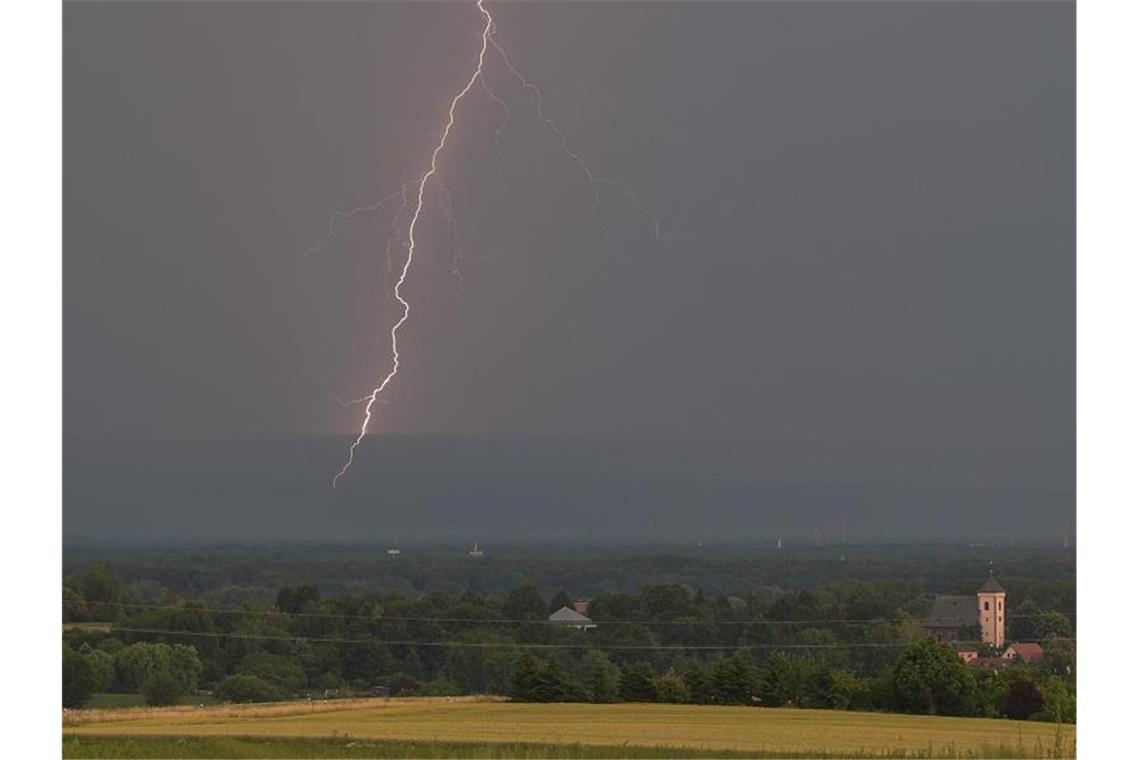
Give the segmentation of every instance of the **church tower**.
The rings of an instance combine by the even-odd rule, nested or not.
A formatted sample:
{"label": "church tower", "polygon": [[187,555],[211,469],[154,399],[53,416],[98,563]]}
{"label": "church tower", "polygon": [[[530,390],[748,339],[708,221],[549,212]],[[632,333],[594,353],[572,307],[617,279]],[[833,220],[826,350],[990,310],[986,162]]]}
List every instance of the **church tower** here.
{"label": "church tower", "polygon": [[1005,627],[1006,611],[1005,606],[1006,590],[994,579],[991,569],[991,574],[977,591],[978,609],[978,620],[983,641],[999,649],[1003,647],[1005,640]]}

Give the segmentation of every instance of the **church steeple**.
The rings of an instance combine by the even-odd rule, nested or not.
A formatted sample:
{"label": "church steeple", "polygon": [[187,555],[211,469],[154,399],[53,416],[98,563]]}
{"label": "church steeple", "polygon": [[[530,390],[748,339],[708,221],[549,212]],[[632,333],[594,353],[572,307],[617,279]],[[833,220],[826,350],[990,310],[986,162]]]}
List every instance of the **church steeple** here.
{"label": "church steeple", "polygon": [[981,585],[977,593],[978,607],[978,621],[981,628],[982,640],[998,648],[1004,646],[1006,612],[1005,607],[1006,590],[994,577],[991,563],[990,574]]}

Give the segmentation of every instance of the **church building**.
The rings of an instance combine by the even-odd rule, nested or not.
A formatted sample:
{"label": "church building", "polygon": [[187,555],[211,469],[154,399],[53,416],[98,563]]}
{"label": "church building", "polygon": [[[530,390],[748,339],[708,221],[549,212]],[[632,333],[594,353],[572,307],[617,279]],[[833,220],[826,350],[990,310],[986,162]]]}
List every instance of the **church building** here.
{"label": "church building", "polygon": [[941,641],[951,642],[963,640],[977,626],[981,631],[981,640],[1000,649],[1005,644],[1006,591],[991,574],[985,581],[974,596],[955,596],[941,595],[936,597],[934,603],[922,626]]}

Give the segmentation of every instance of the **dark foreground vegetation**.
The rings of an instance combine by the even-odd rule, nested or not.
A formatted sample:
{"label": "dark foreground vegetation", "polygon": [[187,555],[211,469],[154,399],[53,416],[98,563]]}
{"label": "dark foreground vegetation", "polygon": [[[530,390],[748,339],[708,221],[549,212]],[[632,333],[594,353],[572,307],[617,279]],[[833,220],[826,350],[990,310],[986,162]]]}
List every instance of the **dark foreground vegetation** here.
{"label": "dark foreground vegetation", "polygon": [[991,748],[979,754],[949,752],[935,749],[913,752],[769,752],[697,749],[681,747],[607,746],[572,744],[370,741],[355,740],[348,737],[325,739],[244,737],[178,737],[174,736],[132,737],[66,735],[63,741],[63,758],[152,758],[156,760],[206,758],[262,759],[279,758],[345,759],[356,758],[566,758],[570,759],[701,758],[849,758],[853,760],[903,758],[1009,758],[1072,757],[1068,752],[1054,754],[1045,749]]}
{"label": "dark foreground vegetation", "polygon": [[[64,585],[64,705],[85,706],[95,693],[138,694],[149,704],[171,704],[196,698],[235,702],[374,694],[409,695],[498,694],[525,701],[659,702],[783,706],[1075,721],[1075,596],[1072,553],[1055,550],[969,549],[962,547],[825,547],[782,552],[683,552],[633,556],[570,550],[473,560],[444,553],[434,563],[427,552],[392,558],[376,547],[364,564],[378,568],[370,582],[361,581],[359,567],[331,550],[262,548],[239,553],[233,550],[140,551],[69,559]],[[972,593],[995,555],[1002,558],[997,570],[1009,592],[1009,639],[1042,642],[1046,656],[1037,663],[999,669],[967,666],[950,647],[930,640],[919,623],[935,592]],[[581,597],[589,597],[588,614],[597,627],[584,630],[548,622],[547,615]],[[266,593],[271,578],[301,582]]]}
{"label": "dark foreground vegetation", "polygon": [[738,758],[757,757],[756,753],[678,748],[596,746],[576,744],[485,743],[377,741],[362,741],[349,738],[325,739],[241,737],[111,737],[70,735],[63,740],[63,758],[153,758],[157,759],[206,758],[314,758],[485,758]]}

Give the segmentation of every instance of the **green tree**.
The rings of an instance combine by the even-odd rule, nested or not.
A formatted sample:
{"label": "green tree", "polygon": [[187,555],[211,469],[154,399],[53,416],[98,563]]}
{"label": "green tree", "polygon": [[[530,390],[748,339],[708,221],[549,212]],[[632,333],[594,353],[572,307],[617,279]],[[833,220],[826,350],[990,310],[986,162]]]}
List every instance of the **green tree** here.
{"label": "green tree", "polygon": [[551,599],[547,609],[550,614],[564,607],[568,607],[573,609],[573,600],[565,590],[559,590]]}
{"label": "green tree", "polygon": [[106,691],[111,688],[114,680],[114,661],[112,656],[104,651],[96,649],[85,653],[84,657],[89,661],[95,678],[95,691]]}
{"label": "green tree", "polygon": [[684,703],[689,701],[690,697],[689,691],[683,679],[671,669],[655,680],[657,701],[671,703]]}
{"label": "green tree", "polygon": [[870,681],[846,670],[831,670],[825,674],[823,681],[824,685],[821,696],[826,707],[843,710],[869,710],[873,707],[872,686]]}
{"label": "green tree", "polygon": [[548,616],[546,603],[535,585],[524,585],[513,590],[508,596],[503,608],[504,616],[509,619],[518,620],[541,620]]}
{"label": "green tree", "polygon": [[1050,637],[1043,644],[1044,656],[1043,665],[1055,674],[1063,677],[1071,682],[1075,682],[1076,672],[1076,643],[1070,638]]}
{"label": "green tree", "polygon": [[1042,709],[1037,717],[1054,722],[1076,723],[1076,698],[1063,679],[1055,675],[1050,675],[1040,689],[1043,702]]}
{"label": "green tree", "polygon": [[1060,612],[1043,610],[1034,600],[1027,600],[1019,605],[1011,616],[1010,623],[1010,639],[1037,640],[1052,636],[1069,637],[1073,636],[1073,625],[1067,616]]}
{"label": "green tree", "polygon": [[184,644],[169,645],[162,643],[139,642],[123,649],[114,656],[115,679],[117,687],[123,691],[134,692],[141,691],[143,684],[151,674],[162,671],[167,672],[179,682],[183,694],[195,687],[202,670],[202,665],[194,648]]}
{"label": "green tree", "polygon": [[98,677],[90,660],[77,652],[69,646],[64,645],[62,663],[62,703],[64,707],[73,709],[82,707],[95,692],[98,685]]}
{"label": "green tree", "polygon": [[690,696],[690,701],[699,704],[707,704],[712,702],[714,697],[711,678],[705,668],[698,663],[693,663],[684,673],[682,677]]}
{"label": "green tree", "polygon": [[305,684],[305,673],[299,664],[294,658],[284,655],[276,655],[265,652],[254,652],[243,658],[236,670],[236,674],[256,676],[275,685],[284,692],[289,692],[301,689]]}
{"label": "green tree", "polygon": [[1004,699],[1002,707],[1004,713],[1007,717],[1018,720],[1026,720],[1031,716],[1041,712],[1044,706],[1044,699],[1035,682],[1030,677],[1024,677],[1012,682],[1009,686]]}
{"label": "green tree", "polygon": [[84,622],[89,620],[90,616],[87,605],[80,591],[73,587],[68,585],[64,585],[63,590],[63,622]]}
{"label": "green tree", "polygon": [[[81,577],[79,585],[83,597],[89,605],[96,604],[92,614],[96,619],[105,620],[113,619],[117,610],[113,605],[122,601],[124,594],[123,586],[119,580],[106,565],[95,564],[88,567]],[[99,607],[97,603],[105,603],[112,606]]]}
{"label": "green tree", "polygon": [[219,701],[239,703],[276,701],[284,698],[276,686],[256,676],[244,675],[234,675],[225,679],[217,688],[213,694]]}
{"label": "green tree", "polygon": [[817,670],[807,661],[784,652],[776,652],[765,664],[760,673],[759,680],[759,695],[764,704],[770,706],[786,706],[803,707],[807,705],[812,684]]}
{"label": "green tree", "polygon": [[276,607],[283,612],[294,614],[304,612],[309,606],[317,603],[320,599],[319,588],[315,585],[309,584],[296,587],[282,588],[278,593],[276,600]]}
{"label": "green tree", "polygon": [[967,714],[971,708],[975,689],[975,681],[972,674],[953,648],[932,638],[911,645],[901,654],[891,670],[891,681],[897,707],[907,712],[956,715]]}
{"label": "green tree", "polygon": [[561,664],[555,658],[549,658],[537,670],[534,686],[531,692],[530,700],[538,702],[560,702],[567,701],[570,693],[570,687]]}
{"label": "green tree", "polygon": [[186,693],[183,680],[170,670],[162,669],[153,672],[148,675],[141,685],[140,691],[148,705],[155,706],[176,704],[181,696]]}
{"label": "green tree", "polygon": [[637,662],[622,668],[620,677],[619,692],[622,700],[629,702],[654,702],[657,698],[655,674],[648,662]]}
{"label": "green tree", "polygon": [[694,613],[694,596],[692,590],[680,584],[660,584],[647,587],[642,592],[641,605],[645,613],[652,618],[675,620],[680,618],[691,617]]}
{"label": "green tree", "polygon": [[737,651],[731,658],[717,660],[713,667],[711,676],[714,699],[720,704],[750,704],[754,690],[756,678],[755,669],[750,659],[742,652]]}
{"label": "green tree", "polygon": [[617,701],[619,696],[620,669],[609,660],[603,652],[596,650],[591,650],[586,653],[585,661],[588,685],[587,690],[590,701],[598,703],[607,703]]}
{"label": "green tree", "polygon": [[203,665],[199,657],[196,649],[192,646],[184,644],[175,644],[171,647],[170,658],[170,672],[178,681],[183,694],[196,688],[203,669]]}
{"label": "green tree", "polygon": [[532,653],[525,651],[516,659],[509,683],[508,695],[512,700],[521,701],[533,701],[533,695],[536,691],[539,680],[540,663]]}

